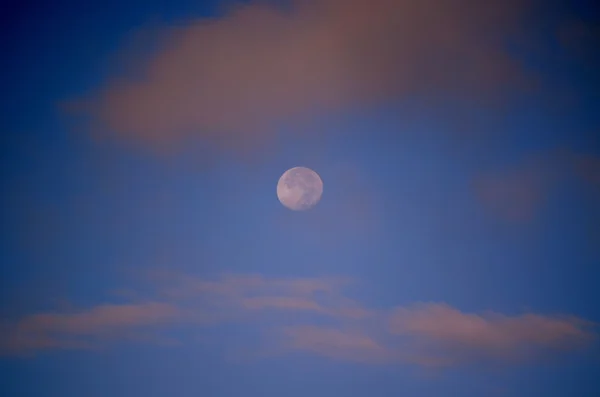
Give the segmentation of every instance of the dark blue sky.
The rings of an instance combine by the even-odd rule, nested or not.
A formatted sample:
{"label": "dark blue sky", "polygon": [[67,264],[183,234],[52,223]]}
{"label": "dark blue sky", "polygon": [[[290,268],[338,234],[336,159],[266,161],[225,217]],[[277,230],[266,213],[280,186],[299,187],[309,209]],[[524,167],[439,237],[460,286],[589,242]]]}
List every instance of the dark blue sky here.
{"label": "dark blue sky", "polygon": [[[552,5],[515,0],[497,4],[468,1],[300,0],[287,2],[132,1],[125,4],[67,2],[14,4],[2,17],[2,101],[0,241],[0,395],[13,396],[353,396],[596,396],[600,391],[597,325],[600,320],[600,205],[599,12],[592,2],[556,2]],[[275,187],[283,171],[299,165],[316,170],[325,184],[321,201],[309,211],[292,212],[278,202]]]}

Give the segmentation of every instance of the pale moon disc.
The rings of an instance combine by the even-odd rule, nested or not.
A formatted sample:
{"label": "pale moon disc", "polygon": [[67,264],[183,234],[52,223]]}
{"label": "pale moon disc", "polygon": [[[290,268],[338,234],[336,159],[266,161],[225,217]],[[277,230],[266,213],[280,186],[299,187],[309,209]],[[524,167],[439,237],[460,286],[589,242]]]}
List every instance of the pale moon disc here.
{"label": "pale moon disc", "polygon": [[319,175],[314,171],[308,168],[302,167],[295,167],[286,171],[280,178],[277,185],[277,195],[280,202],[286,207],[295,211],[301,211],[310,209],[318,203],[323,193],[323,183]]}

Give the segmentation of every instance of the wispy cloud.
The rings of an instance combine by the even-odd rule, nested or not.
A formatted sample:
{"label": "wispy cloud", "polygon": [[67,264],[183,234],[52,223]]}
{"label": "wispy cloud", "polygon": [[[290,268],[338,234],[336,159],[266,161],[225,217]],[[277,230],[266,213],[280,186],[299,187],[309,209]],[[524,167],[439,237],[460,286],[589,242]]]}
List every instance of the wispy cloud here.
{"label": "wispy cloud", "polygon": [[341,288],[351,281],[346,278],[271,278],[258,275],[245,275],[227,274],[211,279],[206,279],[170,271],[156,270],[144,275],[151,292],[143,293],[129,289],[119,291],[118,296],[129,301],[123,304],[104,304],[80,311],[40,313],[25,316],[15,324],[4,324],[0,334],[2,350],[7,352],[32,351],[48,348],[97,347],[107,341],[125,338],[146,339],[143,334],[148,330],[160,330],[180,323],[189,326],[202,326],[234,321],[257,321],[253,314],[292,311],[322,316],[342,318],[360,318],[368,315],[368,311],[358,303],[341,295]]}
{"label": "wispy cloud", "polygon": [[304,120],[322,112],[375,103],[391,97],[443,97],[449,94],[463,98],[498,99],[509,89],[529,86],[530,81],[521,65],[505,48],[505,39],[523,31],[525,15],[530,2],[517,0],[482,4],[468,0],[434,1],[346,0],[293,1],[285,9],[266,2],[255,2],[236,6],[219,18],[195,20],[185,25],[164,30],[158,51],[151,56],[145,55],[130,79],[119,76],[109,81],[94,97],[69,104],[71,108],[82,110],[91,116],[99,131],[112,132],[117,136],[137,143],[165,145],[192,137],[199,137],[217,146],[240,149],[251,148],[272,136],[274,126],[283,121]]}
{"label": "wispy cloud", "polygon": [[26,316],[12,324],[5,324],[0,333],[2,352],[6,354],[30,353],[51,349],[95,349],[117,341],[185,343],[171,339],[166,331],[178,327],[196,330],[225,323],[242,324],[268,333],[270,338],[246,349],[279,354],[302,352],[323,356],[333,359],[374,364],[400,363],[424,366],[442,366],[466,364],[478,359],[505,362],[535,358],[547,354],[567,351],[586,346],[595,338],[591,322],[572,316],[552,316],[530,313],[513,316],[490,312],[480,314],[463,312],[446,304],[424,303],[382,310],[367,307],[344,294],[343,287],[350,282],[344,278],[270,278],[257,275],[226,275],[210,280],[172,272],[152,272],[154,301],[101,305],[82,311],[38,313]]}
{"label": "wispy cloud", "polygon": [[395,309],[390,316],[390,330],[392,334],[409,337],[424,351],[435,352],[435,355],[450,362],[481,359],[504,360],[533,358],[538,354],[554,350],[569,349],[590,341],[593,337],[588,328],[593,324],[575,317],[561,316],[548,316],[530,313],[512,316],[491,312],[480,314],[462,312],[445,304],[434,304],[430,303]]}
{"label": "wispy cloud", "polygon": [[519,163],[510,165],[504,168],[482,172],[474,179],[473,187],[476,196],[486,209],[501,218],[513,221],[529,221],[535,218],[549,196],[564,182],[570,180],[577,180],[589,186],[600,186],[600,159],[596,156],[564,149],[531,154]]}
{"label": "wispy cloud", "polygon": [[359,330],[347,330],[330,327],[316,326],[307,325],[305,326],[296,326],[284,327],[281,331],[283,337],[281,346],[288,352],[293,351],[306,352],[335,359],[366,363],[380,363],[389,362],[391,358],[391,351],[367,334]]}
{"label": "wispy cloud", "polygon": [[529,170],[525,170],[520,172],[511,171],[502,173],[497,173],[478,178],[474,183],[475,193],[488,210],[504,218],[517,221],[530,220],[535,216],[545,197],[548,181],[535,171]]}
{"label": "wispy cloud", "polygon": [[588,155],[580,155],[576,156],[574,160],[576,169],[578,172],[586,181],[595,186],[600,187],[600,157]]}
{"label": "wispy cloud", "polygon": [[192,275],[158,269],[149,273],[147,277],[156,287],[160,294],[175,299],[195,298],[201,296],[218,296],[236,300],[246,297],[259,295],[303,297],[308,297],[318,293],[335,294],[339,293],[343,287],[351,283],[352,279],[341,277],[297,278],[283,278],[267,277],[256,274],[225,274],[212,279],[202,278]]}
{"label": "wispy cloud", "polygon": [[300,278],[277,278],[254,275],[226,274],[213,279],[204,279],[193,276],[159,271],[150,276],[156,284],[156,291],[159,296],[182,305],[195,305],[200,303],[205,311],[222,320],[235,318],[245,312],[254,312],[293,311],[332,317],[351,318],[361,318],[369,315],[369,311],[358,302],[343,296],[342,289],[352,283],[350,279],[342,277]]}
{"label": "wispy cloud", "polygon": [[5,326],[1,335],[0,351],[9,352],[24,352],[52,348],[93,348],[98,346],[98,342],[110,339],[126,338],[130,331],[140,329],[144,331],[183,320],[186,315],[181,309],[166,303],[153,302],[138,304],[108,304],[96,306],[86,310],[64,313],[55,313],[51,312],[28,315],[23,318],[13,327]]}

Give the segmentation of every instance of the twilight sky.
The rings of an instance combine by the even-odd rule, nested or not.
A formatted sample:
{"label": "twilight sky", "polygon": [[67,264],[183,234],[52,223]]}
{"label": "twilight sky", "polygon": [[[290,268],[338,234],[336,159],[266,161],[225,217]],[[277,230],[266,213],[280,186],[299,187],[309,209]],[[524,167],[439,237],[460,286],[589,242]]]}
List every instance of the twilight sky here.
{"label": "twilight sky", "polygon": [[[0,395],[59,397],[400,396],[546,396],[600,396],[600,288],[600,11],[591,1],[477,0],[137,0],[122,2],[31,1],[8,4],[1,15],[2,99],[0,241]],[[321,202],[310,211],[292,212],[278,202],[275,189],[281,173],[298,165],[317,170],[325,185]]]}

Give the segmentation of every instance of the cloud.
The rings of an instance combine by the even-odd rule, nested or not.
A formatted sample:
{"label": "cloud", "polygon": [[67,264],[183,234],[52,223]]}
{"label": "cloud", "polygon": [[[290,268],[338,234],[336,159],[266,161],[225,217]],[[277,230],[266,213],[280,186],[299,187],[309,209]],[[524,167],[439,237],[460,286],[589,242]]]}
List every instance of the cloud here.
{"label": "cloud", "polygon": [[283,122],[297,123],[326,112],[373,104],[391,98],[430,98],[477,99],[479,103],[500,98],[510,89],[528,87],[531,81],[520,64],[507,50],[507,39],[521,33],[530,1],[516,0],[488,3],[466,0],[452,0],[441,3],[433,0],[292,0],[288,7],[278,7],[269,2],[259,1],[233,7],[221,17],[200,19],[165,30],[160,41],[160,49],[138,61],[130,77],[116,76],[89,98],[73,101],[65,106],[75,112],[89,116],[96,130],[136,143],[167,146],[194,137],[218,146],[237,149],[253,147],[272,137],[276,126]]}
{"label": "cloud", "polygon": [[534,219],[550,195],[566,181],[575,180],[590,186],[600,186],[600,158],[594,155],[577,152],[569,149],[555,149],[529,155],[522,162],[510,165],[504,169],[482,172],[473,179],[473,190],[477,198],[487,210],[499,217],[511,221],[530,221]]}
{"label": "cloud", "polygon": [[308,325],[284,327],[280,330],[280,354],[296,351],[306,352],[336,360],[359,362],[367,364],[406,364],[424,367],[446,367],[486,362],[507,364],[544,358],[550,355],[585,347],[597,337],[592,330],[593,323],[571,316],[548,316],[530,313],[512,316],[491,312],[481,314],[465,313],[444,303],[420,303],[403,307],[394,308],[384,315],[381,322],[358,323],[336,327]]}
{"label": "cloud", "polygon": [[[597,56],[597,49],[600,44],[600,30],[597,20],[586,15],[585,19],[579,18],[569,18],[559,25],[556,34],[558,42],[564,50],[572,54],[580,61],[581,66],[591,71],[597,76],[599,60]],[[590,81],[597,85],[597,78]]]}
{"label": "cloud", "polygon": [[[144,294],[136,294],[136,303],[106,304],[79,311],[51,312],[28,315],[11,324],[4,324],[0,331],[0,351],[4,354],[21,354],[53,349],[99,349],[117,342],[156,343],[169,345],[191,343],[184,339],[174,339],[169,332],[182,329],[195,333],[208,328],[231,324],[254,330],[268,337],[239,348],[246,353],[253,351],[260,357],[302,352],[338,360],[370,364],[396,364],[438,367],[469,364],[477,361],[506,362],[539,358],[588,346],[596,337],[592,323],[574,316],[552,316],[530,313],[512,316],[489,312],[480,314],[465,313],[444,303],[426,303],[382,309],[371,308],[345,295],[343,287],[349,284],[349,279],[332,277],[298,278],[271,278],[258,275],[226,275],[210,280],[184,274],[154,271],[150,276],[153,300],[140,301]],[[229,352],[232,358],[240,353]]]}
{"label": "cloud", "polygon": [[350,279],[339,277],[301,278],[272,278],[255,275],[226,274],[213,279],[204,279],[171,271],[155,270],[145,275],[145,280],[150,286],[150,292],[143,293],[129,288],[111,294],[130,301],[123,304],[106,304],[93,307],[87,310],[56,313],[52,312],[27,315],[14,324],[4,324],[0,331],[0,349],[6,353],[15,352],[26,352],[54,348],[96,348],[108,342],[126,339],[139,341],[164,342],[164,338],[154,335],[148,335],[148,331],[169,329],[176,325],[199,327],[227,322],[259,322],[265,319],[260,314],[275,316],[279,313],[294,312],[337,318],[363,318],[369,313],[358,303],[341,295],[341,288],[349,283]]}
{"label": "cloud", "polygon": [[286,278],[266,277],[256,274],[225,274],[213,279],[202,278],[192,275],[158,269],[148,273],[148,277],[157,287],[160,293],[175,299],[180,299],[211,295],[225,297],[233,299],[238,299],[248,295],[265,294],[302,297],[311,296],[317,293],[326,293],[333,294],[340,291],[343,287],[351,283],[352,279],[341,277]]}
{"label": "cloud", "polygon": [[575,166],[577,171],[585,181],[591,184],[591,185],[600,187],[600,157],[589,155],[579,155],[574,158]]}
{"label": "cloud", "polygon": [[308,299],[289,297],[256,297],[252,298],[246,298],[242,300],[242,305],[249,309],[277,308],[287,310],[306,310],[318,312],[324,312],[324,309],[317,303]]}
{"label": "cloud", "polygon": [[531,220],[536,214],[543,200],[547,182],[537,172],[529,170],[518,172],[514,172],[498,173],[479,178],[475,181],[474,186],[475,192],[479,200],[483,203],[486,208],[505,219],[517,221]]}
{"label": "cloud", "polygon": [[435,351],[437,355],[450,361],[458,361],[480,359],[489,359],[502,360],[522,358],[530,358],[542,352],[572,348],[590,341],[594,336],[588,329],[591,323],[574,317],[560,316],[545,316],[537,314],[524,314],[512,317],[492,312],[481,314],[464,313],[445,304],[433,304],[418,304],[411,307],[394,309],[390,317],[390,332],[395,335],[406,336],[415,341],[423,351]]}
{"label": "cloud", "polygon": [[1,335],[0,351],[16,352],[31,351],[52,348],[94,348],[100,340],[125,337],[130,330],[152,328],[181,320],[184,315],[182,310],[166,303],[149,302],[140,304],[125,304],[121,305],[109,304],[96,306],[88,310],[66,313],[42,313],[30,315],[23,318],[12,328],[5,326]]}
{"label": "cloud", "polygon": [[331,358],[366,363],[382,363],[390,360],[390,352],[386,347],[381,345],[375,340],[363,332],[355,330],[351,331],[337,329],[329,327],[309,326],[293,326],[283,328],[282,332],[284,336],[283,346],[289,351],[302,351]]}
{"label": "cloud", "polygon": [[190,275],[159,271],[150,276],[157,284],[157,293],[166,299],[185,305],[194,305],[200,302],[207,313],[216,318],[234,318],[246,311],[294,311],[331,317],[354,318],[362,318],[369,316],[369,311],[359,303],[342,295],[342,289],[350,284],[351,280],[343,277],[287,278],[264,277],[259,275],[226,274],[214,279],[203,279]]}

